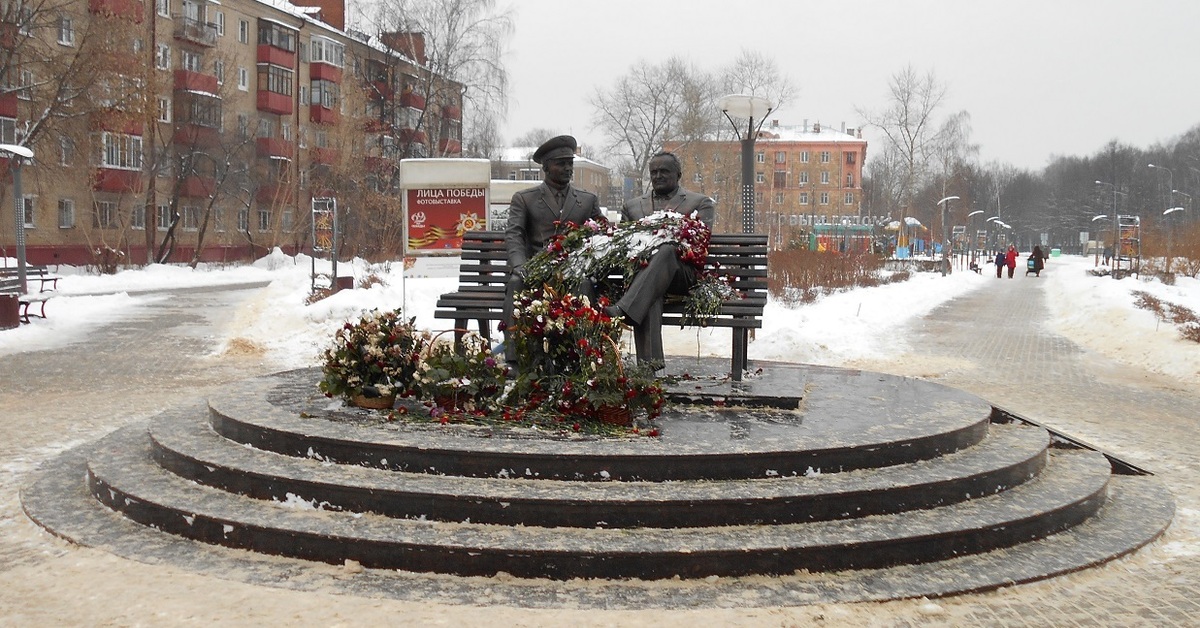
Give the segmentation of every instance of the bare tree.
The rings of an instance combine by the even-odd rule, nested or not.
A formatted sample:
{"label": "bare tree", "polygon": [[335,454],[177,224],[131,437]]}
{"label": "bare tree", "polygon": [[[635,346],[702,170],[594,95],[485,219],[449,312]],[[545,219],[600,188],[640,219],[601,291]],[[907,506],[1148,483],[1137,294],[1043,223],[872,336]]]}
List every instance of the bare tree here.
{"label": "bare tree", "polygon": [[515,147],[535,147],[539,146],[546,141],[560,134],[552,129],[538,127],[531,130],[513,140],[510,144]]}
{"label": "bare tree", "polygon": [[891,103],[882,112],[872,112],[860,109],[858,113],[866,123],[880,130],[884,135],[886,147],[896,151],[902,166],[900,217],[901,221],[913,212],[913,200],[918,189],[924,185],[930,173],[930,163],[941,143],[941,127],[935,118],[935,113],[945,99],[947,87],[939,81],[931,71],[921,76],[910,64],[893,76],[889,86]]}
{"label": "bare tree", "polygon": [[759,52],[746,49],[742,49],[738,57],[721,71],[721,86],[723,94],[741,93],[765,98],[773,104],[776,110],[788,104],[795,96],[797,88],[789,78],[781,73],[775,61]]}
{"label": "bare tree", "polygon": [[697,101],[694,95],[689,102],[688,93],[703,93],[703,83],[711,82],[707,76],[679,57],[672,57],[660,64],[637,63],[610,88],[596,88],[592,101],[593,111],[593,126],[603,133],[608,142],[603,151],[617,160],[618,169],[631,176],[645,179],[650,158],[661,149],[672,128],[680,125],[689,103]]}
{"label": "bare tree", "polygon": [[[503,119],[507,112],[508,75],[503,60],[513,28],[511,9],[497,10],[495,0],[379,0],[364,8],[363,14],[369,15],[363,30],[377,32],[382,43],[411,60],[415,67],[404,67],[401,72],[414,71],[417,75],[415,89],[432,104],[460,107],[473,111],[461,131],[462,146],[494,145],[496,122]],[[427,154],[437,154],[437,137],[456,121],[425,108],[416,122],[415,130],[426,130]]]}

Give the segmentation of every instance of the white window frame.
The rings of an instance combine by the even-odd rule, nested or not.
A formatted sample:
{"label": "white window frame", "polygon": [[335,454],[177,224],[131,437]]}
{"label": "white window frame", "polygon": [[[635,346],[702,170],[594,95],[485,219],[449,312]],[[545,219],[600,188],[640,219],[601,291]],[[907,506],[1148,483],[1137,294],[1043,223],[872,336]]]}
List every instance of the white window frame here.
{"label": "white window frame", "polygon": [[131,210],[130,228],[134,230],[144,231],[146,226],[145,219],[145,209],[144,205],[138,204]]}
{"label": "white window frame", "polygon": [[69,16],[60,14],[58,28],[58,38],[57,42],[61,45],[74,47],[75,43],[75,32],[73,24],[73,19]]}
{"label": "white window frame", "polygon": [[199,225],[200,209],[198,206],[186,205],[181,208],[182,217],[181,219],[182,227],[184,231],[194,232],[199,230]]}
{"label": "white window frame", "polygon": [[75,203],[73,199],[63,198],[58,199],[58,225],[60,229],[71,229],[75,227]]}
{"label": "white window frame", "polygon": [[314,35],[310,38],[309,55],[309,61],[316,63],[324,63],[332,65],[339,68],[344,68],[345,64],[345,46],[341,43],[326,37]]}
{"label": "white window frame", "polygon": [[157,44],[155,59],[155,68],[161,70],[168,70],[171,66],[171,50],[168,44]]}
{"label": "white window frame", "polygon": [[201,73],[203,65],[202,57],[199,53],[185,49],[181,49],[180,68],[186,70],[196,73]]}
{"label": "white window frame", "polygon": [[756,184],[761,184],[765,183],[765,174],[762,172],[756,172],[755,176],[755,180]]}
{"label": "white window frame", "polygon": [[119,209],[118,203],[113,201],[98,200],[93,203],[93,220],[95,228],[111,229],[117,227],[117,217]]}
{"label": "white window frame", "polygon": [[271,212],[269,208],[261,207],[258,210],[258,220],[257,227],[259,232],[270,232],[271,216]]}
{"label": "white window frame", "polygon": [[226,230],[224,222],[224,212],[222,208],[217,206],[211,207],[211,213],[213,225],[216,232],[223,232]]}
{"label": "white window frame", "polygon": [[217,85],[224,85],[225,71],[225,65],[223,60],[218,59],[214,61],[214,73],[217,79]]}
{"label": "white window frame", "polygon": [[765,151],[756,151],[755,156],[755,163],[765,163]]}
{"label": "white window frame", "polygon": [[22,206],[24,227],[27,229],[36,229],[35,219],[36,195],[25,194],[23,198]]}
{"label": "white window frame", "polygon": [[157,121],[164,123],[170,123],[172,115],[172,103],[170,98],[159,96],[158,99],[158,110]]}
{"label": "white window frame", "polygon": [[243,67],[238,67],[238,89],[242,91],[249,91],[249,72],[247,68]]}
{"label": "white window frame", "polygon": [[800,152],[800,163],[808,163],[810,159],[810,154],[808,150]]}
{"label": "white window frame", "polygon": [[830,151],[821,151],[820,156],[820,163],[830,163],[830,158],[831,156]]}
{"label": "white window frame", "polygon": [[843,204],[846,206],[854,206],[854,196],[852,192],[846,192],[844,196],[844,200]]}
{"label": "white window frame", "polygon": [[242,207],[238,209],[236,221],[237,223],[237,230],[240,232],[249,232],[249,208],[245,207]]}
{"label": "white window frame", "polygon": [[142,164],[142,136],[103,132],[101,136],[101,166],[105,168],[128,170],[141,170]]}
{"label": "white window frame", "polygon": [[238,38],[239,42],[245,44],[249,43],[250,24],[248,20],[239,19],[239,29]]}
{"label": "white window frame", "polygon": [[35,81],[34,75],[32,69],[26,68],[21,68],[19,72],[19,81],[20,79],[19,89],[17,92],[18,98],[25,100],[32,100],[32,88]]}
{"label": "white window frame", "polygon": [[819,200],[820,205],[829,205],[829,192],[821,192]]}
{"label": "white window frame", "polygon": [[782,205],[784,202],[784,192],[776,192],[775,197],[775,203],[778,205]]}
{"label": "white window frame", "polygon": [[218,36],[223,37],[225,34],[225,15],[223,11],[217,10],[214,12],[215,24]]}
{"label": "white window frame", "polygon": [[799,174],[799,178],[798,183],[801,184],[809,184],[809,175],[808,171],[801,170]]}
{"label": "white window frame", "polygon": [[170,226],[170,208],[169,204],[160,204],[156,206],[155,213],[155,229],[161,231],[166,231]]}
{"label": "white window frame", "polygon": [[799,192],[799,205],[808,205],[810,201],[809,200],[809,192]]}
{"label": "white window frame", "polygon": [[159,16],[170,17],[170,0],[156,0],[156,11]]}
{"label": "white window frame", "polygon": [[829,171],[822,171],[820,174],[820,184],[829,184],[830,180]]}
{"label": "white window frame", "polygon": [[68,137],[61,137],[59,142],[60,154],[60,165],[67,166],[71,165],[74,159],[74,154],[75,150],[74,141]]}

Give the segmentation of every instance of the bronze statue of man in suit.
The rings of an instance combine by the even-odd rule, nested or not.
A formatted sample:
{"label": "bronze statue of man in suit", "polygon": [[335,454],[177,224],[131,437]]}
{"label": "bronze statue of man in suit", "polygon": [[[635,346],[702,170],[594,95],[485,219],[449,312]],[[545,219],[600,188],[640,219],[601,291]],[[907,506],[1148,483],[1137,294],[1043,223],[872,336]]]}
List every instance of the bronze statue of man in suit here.
{"label": "bronze statue of man in suit", "polygon": [[[609,307],[607,313],[615,318],[622,318],[633,327],[638,363],[648,363],[661,370],[665,359],[662,342],[662,329],[663,299],[666,294],[685,294],[698,282],[697,269],[680,261],[676,247],[665,244],[653,254],[648,265],[634,277],[627,290],[615,304]],[[704,195],[684,189],[678,184],[683,170],[679,158],[671,152],[660,152],[652,158],[649,165],[652,191],[626,202],[622,210],[622,220],[636,220],[660,211],[671,211],[686,215],[693,215],[711,228],[715,217],[715,205],[712,199]]]}
{"label": "bronze statue of man in suit", "polygon": [[[589,219],[599,219],[602,215],[597,195],[571,186],[574,159],[578,144],[573,136],[564,135],[552,138],[541,145],[533,154],[533,161],[541,165],[545,180],[539,185],[514,193],[510,203],[505,240],[509,267],[512,273],[506,289],[506,297],[503,315],[506,326],[513,324],[513,297],[525,288],[526,262],[543,249],[554,236],[566,232],[568,222],[582,224]],[[516,359],[506,354],[506,360],[511,363]]]}

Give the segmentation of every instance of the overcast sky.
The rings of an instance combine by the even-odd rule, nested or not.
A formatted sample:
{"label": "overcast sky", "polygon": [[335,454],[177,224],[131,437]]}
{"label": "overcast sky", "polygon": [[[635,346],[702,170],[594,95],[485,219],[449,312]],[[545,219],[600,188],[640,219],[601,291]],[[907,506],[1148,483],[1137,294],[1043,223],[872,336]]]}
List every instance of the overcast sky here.
{"label": "overcast sky", "polygon": [[600,145],[600,135],[591,128],[591,96],[597,88],[609,87],[633,65],[679,55],[710,71],[730,63],[744,47],[770,56],[798,88],[798,97],[771,116],[785,125],[819,121],[827,125],[859,126],[858,108],[881,109],[886,105],[889,79],[908,63],[920,72],[932,70],[950,89],[941,114],[967,110],[983,162],[998,161],[1040,170],[1052,155],[1090,155],[1112,139],[1143,148],[1174,138],[1200,122],[1200,0],[852,0],[817,2],[801,0],[576,0],[520,0],[514,3],[516,28],[507,62],[511,79],[510,112],[503,133],[507,142],[537,127],[575,135],[585,144]]}

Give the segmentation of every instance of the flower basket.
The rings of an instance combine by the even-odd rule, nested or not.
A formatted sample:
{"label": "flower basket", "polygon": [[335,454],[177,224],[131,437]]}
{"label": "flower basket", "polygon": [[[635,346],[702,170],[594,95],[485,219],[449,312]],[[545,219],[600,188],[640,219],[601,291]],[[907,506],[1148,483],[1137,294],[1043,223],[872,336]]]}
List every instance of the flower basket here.
{"label": "flower basket", "polygon": [[625,406],[618,406],[608,405],[600,407],[597,413],[600,422],[607,424],[623,426],[632,426],[632,413],[629,407]]}
{"label": "flower basket", "polygon": [[449,332],[442,332],[432,338],[424,354],[416,374],[416,388],[422,398],[431,401],[437,407],[447,412],[484,412],[496,409],[502,404],[508,372],[507,366],[492,355],[487,341],[476,333],[468,332],[461,337],[461,351],[451,342],[438,339],[441,335]]}
{"label": "flower basket", "polygon": [[349,400],[350,405],[361,408],[382,410],[383,409],[391,409],[394,405],[397,398],[395,394],[391,394],[373,397],[370,397],[360,394],[351,396]]}

